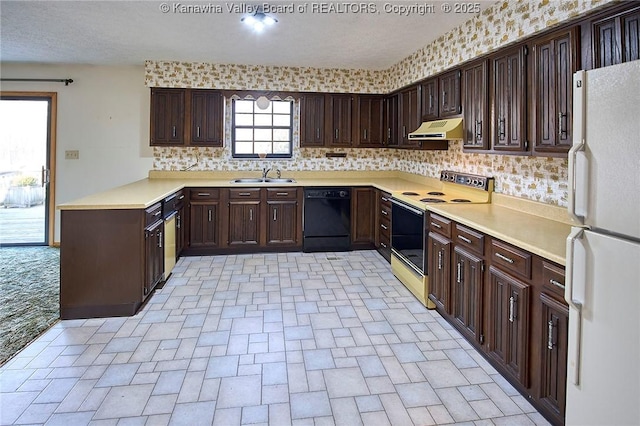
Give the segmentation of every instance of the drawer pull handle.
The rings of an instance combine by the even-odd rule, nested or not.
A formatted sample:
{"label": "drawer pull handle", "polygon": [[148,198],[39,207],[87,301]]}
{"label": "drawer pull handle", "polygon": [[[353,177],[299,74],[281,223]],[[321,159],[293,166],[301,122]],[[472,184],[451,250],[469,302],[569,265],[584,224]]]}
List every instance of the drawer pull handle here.
{"label": "drawer pull handle", "polygon": [[158,211],[152,216],[156,217],[154,216],[159,216],[161,213],[161,211]]}
{"label": "drawer pull handle", "polygon": [[242,192],[237,195],[242,196],[249,196],[252,194],[248,192]]}
{"label": "drawer pull handle", "polygon": [[437,229],[442,229],[442,226],[434,222],[431,222],[431,226],[432,226]]}
{"label": "drawer pull handle", "polygon": [[389,214],[384,210],[381,210],[381,213],[386,216]]}
{"label": "drawer pull handle", "polygon": [[277,192],[276,195],[279,196],[287,196],[290,194],[287,192]]}
{"label": "drawer pull handle", "polygon": [[198,195],[196,196],[211,196],[211,194],[210,193],[206,193],[200,192],[196,194]]}
{"label": "drawer pull handle", "polygon": [[558,287],[563,290],[565,289],[565,285],[558,281],[553,279],[551,279],[549,280],[550,284],[551,284]]}
{"label": "drawer pull handle", "polygon": [[380,245],[384,248],[385,248],[386,250],[387,246],[385,243],[381,242]]}
{"label": "drawer pull handle", "polygon": [[186,197],[184,195],[180,195],[182,196],[178,197],[178,200],[182,200]]}
{"label": "drawer pull handle", "polygon": [[465,237],[461,235],[458,235],[458,239],[459,239],[468,244],[470,244],[473,242],[470,239]]}
{"label": "drawer pull handle", "polygon": [[509,263],[510,264],[514,264],[514,260],[508,257],[496,252],[495,255],[497,257]]}
{"label": "drawer pull handle", "polygon": [[388,202],[389,200],[389,199],[385,197],[381,197],[381,200],[384,202]]}
{"label": "drawer pull handle", "polygon": [[380,225],[382,229],[387,230],[388,230],[388,227],[386,225],[382,224]]}

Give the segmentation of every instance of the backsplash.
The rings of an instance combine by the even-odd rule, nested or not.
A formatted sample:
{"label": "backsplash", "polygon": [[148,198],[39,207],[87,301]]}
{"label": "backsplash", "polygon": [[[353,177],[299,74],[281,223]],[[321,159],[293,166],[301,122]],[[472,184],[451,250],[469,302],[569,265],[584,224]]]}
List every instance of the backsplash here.
{"label": "backsplash", "polygon": [[[498,3],[386,70],[359,70],[237,65],[162,61],[145,61],[145,84],[149,87],[221,88],[235,90],[303,91],[362,93],[387,93],[540,31],[604,5],[615,0],[575,0],[571,1],[530,0]],[[387,149],[355,149],[299,148],[298,106],[294,115],[294,147],[293,158],[289,160],[235,160],[231,158],[229,107],[227,113],[224,148],[154,148],[154,170],[182,170],[259,171],[266,165],[283,170],[398,170],[436,178],[443,168],[496,177],[496,192],[566,207],[568,198],[567,159],[503,155],[463,153],[461,141],[450,142],[449,151],[410,151]],[[346,153],[346,158],[325,158],[328,151]]]}

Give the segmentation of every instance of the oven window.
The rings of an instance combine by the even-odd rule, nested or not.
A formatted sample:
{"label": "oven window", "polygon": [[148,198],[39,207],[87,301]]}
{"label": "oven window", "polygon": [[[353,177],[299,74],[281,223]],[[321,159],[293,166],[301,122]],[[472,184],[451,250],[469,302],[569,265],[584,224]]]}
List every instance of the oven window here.
{"label": "oven window", "polygon": [[422,272],[425,273],[424,226],[424,216],[413,212],[393,202],[392,207],[392,242],[391,240],[392,249],[403,257],[405,261],[409,261]]}

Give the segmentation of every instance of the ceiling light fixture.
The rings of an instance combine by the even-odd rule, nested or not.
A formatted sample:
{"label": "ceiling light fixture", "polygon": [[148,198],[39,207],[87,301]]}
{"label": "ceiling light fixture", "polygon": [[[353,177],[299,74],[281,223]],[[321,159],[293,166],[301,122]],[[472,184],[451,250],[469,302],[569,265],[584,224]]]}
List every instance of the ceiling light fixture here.
{"label": "ceiling light fixture", "polygon": [[271,26],[278,22],[276,19],[266,14],[259,9],[252,15],[246,16],[240,20],[254,29],[253,30],[257,32],[261,32],[266,26]]}

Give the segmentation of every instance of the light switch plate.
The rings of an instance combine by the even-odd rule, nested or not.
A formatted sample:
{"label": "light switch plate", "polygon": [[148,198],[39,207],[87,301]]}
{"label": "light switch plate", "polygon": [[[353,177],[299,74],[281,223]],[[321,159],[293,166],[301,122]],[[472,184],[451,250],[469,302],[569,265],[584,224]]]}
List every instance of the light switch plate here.
{"label": "light switch plate", "polygon": [[79,159],[79,150],[66,150],[65,153],[65,159],[70,160],[75,160]]}

